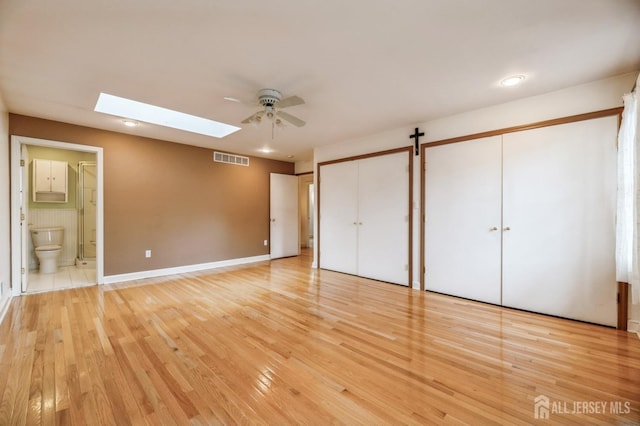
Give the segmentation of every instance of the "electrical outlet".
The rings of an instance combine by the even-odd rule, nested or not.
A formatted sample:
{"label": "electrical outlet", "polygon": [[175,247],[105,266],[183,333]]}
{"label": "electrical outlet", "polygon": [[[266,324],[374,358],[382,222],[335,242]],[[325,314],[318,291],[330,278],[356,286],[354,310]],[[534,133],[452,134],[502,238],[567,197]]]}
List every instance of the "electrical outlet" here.
{"label": "electrical outlet", "polygon": [[263,243],[264,246],[267,246],[268,244],[268,240],[265,239]]}
{"label": "electrical outlet", "polygon": [[146,250],[145,253],[145,257],[147,258],[151,258],[151,250]]}

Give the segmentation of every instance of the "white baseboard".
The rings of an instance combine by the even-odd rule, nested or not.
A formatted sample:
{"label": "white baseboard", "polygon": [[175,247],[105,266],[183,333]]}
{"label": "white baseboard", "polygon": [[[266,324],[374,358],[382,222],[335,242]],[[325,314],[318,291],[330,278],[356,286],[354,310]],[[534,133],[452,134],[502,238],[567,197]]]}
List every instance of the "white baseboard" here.
{"label": "white baseboard", "polygon": [[152,278],[176,274],[192,272],[238,265],[260,262],[270,260],[270,255],[260,255],[251,257],[232,259],[215,262],[160,269],[130,273],[106,276],[104,278],[104,284],[110,284],[135,280],[148,278]]}
{"label": "white baseboard", "polygon": [[636,320],[628,320],[628,324],[627,331],[631,332],[640,333],[640,321]]}

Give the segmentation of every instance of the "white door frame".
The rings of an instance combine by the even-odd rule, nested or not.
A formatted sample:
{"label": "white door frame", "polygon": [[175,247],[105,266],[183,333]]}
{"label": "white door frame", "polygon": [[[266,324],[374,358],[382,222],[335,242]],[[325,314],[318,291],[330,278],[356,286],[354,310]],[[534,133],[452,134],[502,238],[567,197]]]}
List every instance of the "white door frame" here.
{"label": "white door frame", "polygon": [[20,208],[21,202],[20,198],[21,150],[22,145],[29,145],[93,153],[96,154],[97,176],[97,189],[96,236],[96,284],[104,284],[104,231],[103,174],[103,148],[57,141],[12,135],[11,140],[11,225],[11,288],[12,296],[19,296],[22,292],[22,286],[21,259],[23,246],[28,244],[28,233],[21,231]]}

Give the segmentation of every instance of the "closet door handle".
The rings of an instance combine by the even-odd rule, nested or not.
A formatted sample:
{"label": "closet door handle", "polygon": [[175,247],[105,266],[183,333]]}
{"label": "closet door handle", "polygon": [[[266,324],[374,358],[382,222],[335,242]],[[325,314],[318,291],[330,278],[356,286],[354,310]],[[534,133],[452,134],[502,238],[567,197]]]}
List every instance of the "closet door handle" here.
{"label": "closet door handle", "polygon": [[491,226],[490,231],[497,231],[498,229],[498,227],[494,227],[496,226],[492,227]]}
{"label": "closet door handle", "polygon": [[508,227],[506,227],[502,230],[506,231],[510,231],[511,229],[511,228],[507,226]]}

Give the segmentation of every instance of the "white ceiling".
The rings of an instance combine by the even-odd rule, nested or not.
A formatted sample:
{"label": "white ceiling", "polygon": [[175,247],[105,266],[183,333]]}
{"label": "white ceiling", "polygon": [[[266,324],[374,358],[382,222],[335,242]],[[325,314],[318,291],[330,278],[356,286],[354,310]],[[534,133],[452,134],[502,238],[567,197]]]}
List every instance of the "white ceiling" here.
{"label": "white ceiling", "polygon": [[[0,0],[0,92],[10,112],[251,155],[267,156],[256,151],[267,146],[275,150],[269,157],[293,161],[310,159],[313,147],[343,141],[464,111],[521,98],[640,69],[640,0],[286,0],[254,1],[224,0]],[[289,125],[272,139],[270,126],[245,127],[223,140],[145,124],[131,130],[122,126],[120,119],[92,111],[100,91],[237,125],[258,108],[223,100],[225,96],[249,99],[261,88],[276,88],[286,96],[299,95],[307,104],[286,109],[308,123],[303,129]],[[514,73],[528,76],[523,86],[508,89],[499,87],[498,80]]]}

